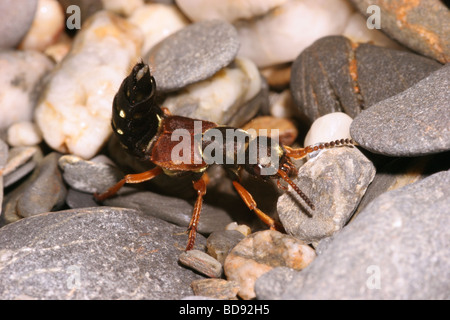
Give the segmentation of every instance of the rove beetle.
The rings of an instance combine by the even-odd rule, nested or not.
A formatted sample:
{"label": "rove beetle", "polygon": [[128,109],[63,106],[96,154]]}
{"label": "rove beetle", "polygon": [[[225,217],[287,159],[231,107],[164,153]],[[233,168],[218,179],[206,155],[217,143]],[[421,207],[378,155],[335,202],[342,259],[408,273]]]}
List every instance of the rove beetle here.
{"label": "rove beetle", "polygon": [[[211,144],[211,140],[205,139],[212,128],[226,134],[230,128],[246,134],[242,129],[221,126],[212,122],[173,115],[166,109],[158,105],[156,94],[156,83],[154,78],[151,74],[149,66],[141,61],[136,64],[129,76],[125,78],[113,101],[112,114],[112,127],[122,146],[130,153],[139,159],[151,161],[157,167],[143,173],[127,175],[115,185],[102,194],[94,194],[95,199],[100,202],[116,194],[125,183],[134,184],[150,180],[163,173],[170,176],[192,175],[193,186],[197,193],[197,198],[188,230],[189,234],[186,251],[193,249],[203,201],[209,179],[206,170],[212,164],[205,155],[204,151]],[[314,205],[309,199],[289,177],[297,173],[297,169],[290,159],[300,159],[312,152],[337,146],[346,145],[353,146],[354,142],[350,139],[343,139],[304,148],[292,148],[279,144],[273,139],[263,137],[271,143],[262,147],[266,149],[266,158],[256,154],[255,161],[250,161],[250,145],[261,147],[261,137],[252,138],[248,133],[244,149],[239,149],[233,144],[231,157],[235,160],[239,156],[245,155],[244,161],[239,163],[225,160],[218,164],[223,165],[225,169],[233,181],[233,186],[249,209],[255,212],[260,219],[273,230],[284,230],[280,224],[260,210],[250,193],[240,183],[240,172],[244,170],[256,177],[267,179],[278,179],[278,186],[282,188],[279,179],[286,181],[304,201],[311,210],[315,209]],[[192,138],[197,132],[200,123],[200,144],[196,146],[193,141],[190,150],[191,159],[200,156],[200,161],[182,162],[173,160],[172,152],[178,143],[172,139],[173,133],[178,129],[184,129]],[[267,162],[267,156],[276,157],[276,168],[272,162]],[[262,169],[273,169],[271,174],[262,174]],[[222,142],[219,146],[224,149],[229,146]]]}

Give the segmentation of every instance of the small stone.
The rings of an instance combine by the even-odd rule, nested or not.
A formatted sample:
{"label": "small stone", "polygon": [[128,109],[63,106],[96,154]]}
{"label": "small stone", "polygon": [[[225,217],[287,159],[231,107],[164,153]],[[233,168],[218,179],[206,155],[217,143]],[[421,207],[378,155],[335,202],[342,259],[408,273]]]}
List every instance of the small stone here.
{"label": "small stone", "polygon": [[60,158],[58,162],[60,168],[63,172],[64,181],[74,189],[91,194],[103,192],[114,185],[124,177],[123,172],[113,165],[111,160],[105,156],[101,155],[89,161],[83,159],[79,157],[71,155],[65,155]]}
{"label": "small stone", "polygon": [[[241,128],[244,130],[255,130],[256,135],[263,135],[271,137],[273,139],[278,139],[279,143],[288,146],[292,145],[295,141],[298,135],[298,131],[296,127],[293,122],[288,119],[282,118],[277,118],[270,116],[262,116],[253,119],[248,123]],[[261,132],[260,130],[266,130]]]}
{"label": "small stone", "polygon": [[362,113],[353,122],[351,126],[351,136],[356,142],[369,151],[390,156],[418,156],[450,150],[450,114],[449,109],[450,93],[448,89],[450,84],[450,64],[436,71],[428,77],[402,93],[378,103]]}
{"label": "small stone", "polygon": [[54,65],[52,61],[43,54],[35,51],[14,51],[6,50],[0,52],[0,130],[6,129],[11,125],[20,121],[31,121],[33,116],[33,112],[37,102],[43,86],[43,78],[52,70]]}
{"label": "small stone", "polygon": [[47,47],[56,42],[59,36],[63,31],[65,27],[65,15],[61,5],[58,1],[52,0],[38,0],[38,4],[34,20],[29,30],[19,46],[20,50],[35,50],[43,52]]}
{"label": "small stone", "polygon": [[173,34],[162,41],[152,48],[145,58],[154,69],[153,74],[157,82],[158,88],[163,92],[175,91],[197,82],[208,79],[220,70],[230,64],[236,56],[239,48],[239,42],[235,28],[231,25],[223,21],[216,20],[193,23],[192,24]]}
{"label": "small stone", "polygon": [[207,241],[207,253],[211,256],[217,260],[223,265],[227,256],[231,249],[233,249],[235,245],[246,237],[240,232],[235,230],[224,230],[222,231],[215,231],[208,236]]}
{"label": "small stone", "polygon": [[[379,47],[369,44],[356,44],[341,36],[330,36],[318,40],[299,55],[292,66],[291,89],[294,101],[301,112],[312,122],[324,115],[335,112],[343,112],[354,118],[363,110],[368,108],[378,102],[393,96],[409,88],[442,66],[433,60],[408,52]],[[333,52],[332,57],[329,52]]]}
{"label": "small stone", "polygon": [[70,188],[67,193],[67,195],[65,200],[68,207],[72,209],[87,208],[96,207],[100,205],[95,201],[95,200],[92,194],[86,193],[81,192],[74,189]]}
{"label": "small stone", "polygon": [[15,147],[10,149],[8,155],[8,159],[3,171],[3,175],[6,176],[30,160],[40,149],[37,147]]}
{"label": "small stone", "polygon": [[108,1],[102,0],[104,10],[110,11],[122,16],[129,16],[144,5],[144,0],[106,0]]}
{"label": "small stone", "polygon": [[[288,1],[265,14],[249,20],[240,20],[235,23],[241,44],[239,56],[247,58],[255,62],[258,67],[266,67],[291,62],[306,48],[315,41],[328,35],[341,34],[345,28],[353,10],[351,6],[347,1],[339,0],[326,0],[322,1],[308,0],[301,1]],[[307,30],[310,32],[298,32],[298,30]]]}
{"label": "small stone", "polygon": [[239,284],[240,288],[238,295],[245,300],[255,298],[254,285],[257,278],[275,267],[284,266],[297,270],[301,270],[307,267],[314,259],[316,255],[313,249],[300,240],[288,235],[284,235],[279,232],[271,230],[267,230],[254,233],[242,240],[230,253],[225,261],[224,270],[228,280],[235,281]]}
{"label": "small stone", "polygon": [[[140,191],[126,187],[119,191],[119,196],[113,197],[104,201],[104,204],[110,206],[137,209],[147,214],[175,224],[184,227],[188,227],[191,219],[194,207],[193,202],[175,197],[167,196],[148,191]],[[227,211],[219,207],[215,207],[205,202],[204,201],[198,227],[198,232],[208,234],[214,231],[224,229],[226,225],[234,221]]]}
{"label": "small stone", "polygon": [[[449,296],[450,262],[447,249],[450,236],[449,227],[450,188],[450,171],[443,171],[420,181],[396,190],[384,193],[365,208],[356,219],[335,236],[333,240],[308,269],[296,274],[292,280],[278,284],[285,289],[280,298],[290,300],[324,300],[349,299],[366,300],[370,299],[409,300],[447,300]],[[265,298],[270,298],[270,292],[266,292]]]}
{"label": "small stone", "polygon": [[[259,111],[259,105],[254,105],[248,104],[246,109],[245,104],[255,98],[262,88],[262,84],[261,77],[257,68],[251,61],[244,59],[236,59],[235,63],[221,70],[210,79],[193,84],[187,87],[182,91],[170,96],[164,101],[163,106],[169,109],[172,114],[210,121],[225,125],[230,123],[237,113],[245,112],[238,118],[240,126],[250,119]],[[159,89],[159,81],[157,85]]]}
{"label": "small stone", "polygon": [[147,54],[152,47],[167,37],[183,28],[189,24],[189,22],[176,6],[157,3],[150,3],[136,9],[128,19],[132,23],[140,27],[144,35],[144,44],[142,50],[143,55]]}
{"label": "small stone", "polygon": [[314,242],[332,235],[343,228],[352,215],[375,175],[375,166],[355,147],[340,147],[320,152],[318,156],[308,161],[299,169],[298,176],[293,181],[309,199],[315,207],[315,210],[311,210],[294,190],[289,185],[289,191],[278,199],[277,207],[280,220],[288,233],[308,243]]}
{"label": "small stone", "polygon": [[293,118],[298,113],[297,108],[293,102],[292,95],[290,89],[287,89],[280,93],[275,92],[271,92],[269,97],[270,105],[269,113],[273,116],[279,118]]}
{"label": "small stone", "polygon": [[291,71],[292,63],[284,64],[264,68],[260,71],[266,80],[270,88],[278,91],[285,90],[289,87],[290,80],[291,76]]}
{"label": "small stone", "polygon": [[22,122],[17,122],[12,125],[8,128],[7,135],[7,140],[9,145],[13,147],[17,147],[30,146],[38,145],[42,141],[42,137],[41,133],[38,128],[34,123],[27,121]]}
{"label": "small stone", "polygon": [[45,142],[52,148],[62,153],[70,153],[88,159],[94,157],[106,142],[111,133],[111,108],[113,99],[120,84],[130,65],[137,61],[142,43],[142,33],[136,26],[113,14],[105,11],[101,11],[90,18],[76,35],[71,52],[66,57],[51,76],[42,95],[35,112],[36,123],[42,131]]}
{"label": "small stone", "polygon": [[231,224],[226,225],[225,230],[228,231],[234,231],[234,230],[239,232],[245,236],[247,236],[251,234],[251,229],[249,226],[245,225],[240,225],[236,222],[229,223]]}
{"label": "small stone", "polygon": [[9,173],[10,174],[4,176],[4,187],[7,188],[19,181],[26,176],[35,169],[37,165],[37,161],[31,160],[30,160],[13,171]]}
{"label": "small stone", "polygon": [[382,30],[392,38],[396,40],[415,51],[444,63],[450,62],[450,40],[448,34],[449,30],[447,21],[450,21],[450,12],[447,6],[443,2],[438,0],[406,2],[402,0],[394,0],[387,2],[380,0],[351,0],[355,7],[365,16],[369,16],[373,13],[367,10],[369,6],[374,5],[379,8],[379,13],[382,18]]}
{"label": "small stone", "polygon": [[264,274],[256,280],[255,286],[256,298],[259,300],[282,300],[281,296],[284,292],[285,288],[285,284],[291,282],[297,272],[297,271],[293,269],[285,267],[277,267]]}
{"label": "small stone", "polygon": [[183,265],[188,267],[205,275],[211,278],[220,278],[222,274],[222,267],[221,263],[209,255],[204,252],[197,250],[191,250],[181,253],[179,257],[179,262]]}
{"label": "small stone", "polygon": [[193,281],[191,285],[195,295],[209,297],[214,299],[227,300],[237,300],[237,294],[239,290],[239,286],[236,282],[232,281],[227,281],[223,279],[202,279]]}
{"label": "small stone", "polygon": [[24,218],[58,209],[64,205],[64,200],[67,192],[62,179],[61,174],[58,169],[58,160],[60,156],[58,153],[51,153],[44,158],[37,169],[37,177],[26,189],[17,201],[17,214]]}
{"label": "small stone", "polygon": [[314,145],[318,143],[324,143],[332,141],[351,138],[350,133],[350,126],[353,120],[351,117],[344,113],[340,112],[334,112],[321,117],[315,120],[307,134],[304,141],[304,146],[309,146]]}
{"label": "small stone", "polygon": [[[0,3],[0,49],[11,49],[17,46],[28,31],[32,24],[36,11],[38,0],[2,0]],[[20,7],[20,10],[16,9]]]}
{"label": "small stone", "polygon": [[[1,300],[13,300],[26,295],[31,298],[43,300],[173,300],[192,295],[191,282],[203,278],[178,264],[177,258],[187,241],[187,234],[180,234],[184,229],[133,210],[116,208],[100,207],[41,214],[0,228],[0,276],[2,280],[0,295]],[[199,234],[196,242],[199,246],[205,243],[205,239]]]}

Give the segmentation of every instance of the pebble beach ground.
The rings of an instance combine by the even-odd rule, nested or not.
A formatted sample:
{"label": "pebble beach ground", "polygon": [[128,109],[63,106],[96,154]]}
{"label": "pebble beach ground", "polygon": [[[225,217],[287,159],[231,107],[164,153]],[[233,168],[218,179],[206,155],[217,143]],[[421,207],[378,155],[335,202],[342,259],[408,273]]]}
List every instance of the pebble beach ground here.
{"label": "pebble beach ground", "polygon": [[[169,300],[194,299],[245,300],[372,299],[450,299],[450,65],[450,11],[443,1],[403,1],[333,0],[273,0],[243,1],[177,0],[173,1],[115,0],[0,0],[0,299],[130,299]],[[358,146],[344,146],[318,151],[294,163],[300,169],[292,179],[315,205],[313,213],[290,185],[278,187],[276,180],[262,181],[244,172],[240,182],[253,196],[259,208],[281,224],[282,231],[269,230],[243,202],[221,166],[211,166],[194,250],[186,251],[187,233],[196,197],[191,177],[159,176],[147,183],[125,186],[117,195],[99,204],[92,195],[103,192],[127,175],[152,169],[150,161],[137,161],[122,148],[111,127],[112,102],[121,83],[138,61],[148,62],[157,85],[160,103],[174,115],[211,121],[221,125],[250,130],[270,130],[282,144],[294,148],[351,138]]]}

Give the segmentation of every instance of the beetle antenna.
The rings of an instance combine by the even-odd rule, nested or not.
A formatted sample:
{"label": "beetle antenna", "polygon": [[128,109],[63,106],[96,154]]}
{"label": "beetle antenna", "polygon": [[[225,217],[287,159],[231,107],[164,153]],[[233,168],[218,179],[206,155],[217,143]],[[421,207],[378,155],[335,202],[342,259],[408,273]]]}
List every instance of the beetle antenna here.
{"label": "beetle antenna", "polygon": [[303,193],[300,189],[289,177],[286,172],[281,169],[278,170],[278,175],[290,185],[296,192],[305,202],[312,210],[315,210],[315,207],[311,200]]}

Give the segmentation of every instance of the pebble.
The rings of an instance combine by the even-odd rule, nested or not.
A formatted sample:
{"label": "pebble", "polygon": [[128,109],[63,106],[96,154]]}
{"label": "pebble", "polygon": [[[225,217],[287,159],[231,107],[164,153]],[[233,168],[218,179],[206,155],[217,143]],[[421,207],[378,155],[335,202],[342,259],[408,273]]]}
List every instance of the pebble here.
{"label": "pebble", "polygon": [[235,281],[239,284],[240,288],[238,295],[243,299],[247,300],[255,298],[254,285],[257,278],[275,267],[284,266],[299,270],[306,268],[314,259],[316,255],[313,249],[301,241],[292,237],[273,230],[267,230],[254,233],[244,239],[231,251],[226,259],[224,267],[225,275],[229,281]]}
{"label": "pebble", "polygon": [[256,300],[282,300],[281,297],[285,289],[286,284],[291,282],[294,278],[297,271],[293,269],[286,267],[277,267],[260,276],[256,281],[255,286]]}
{"label": "pebble", "polygon": [[[289,146],[293,144],[297,138],[298,134],[298,131],[295,125],[291,120],[284,118],[277,118],[270,116],[261,116],[253,119],[248,123],[241,128],[244,130],[255,130],[256,135],[265,135],[270,137],[273,139],[278,139],[279,143]],[[266,131],[259,131],[264,130]]]}
{"label": "pebble", "polygon": [[[115,197],[105,200],[104,204],[110,206],[137,209],[148,215],[154,216],[164,220],[186,228],[189,224],[192,216],[194,205],[194,201],[181,199],[176,197],[167,196],[148,191],[139,191],[129,188],[124,188],[119,192],[120,196]],[[198,229],[198,232],[208,234],[214,231],[223,229],[228,224],[234,220],[226,210],[222,208],[210,205],[204,201]]]}
{"label": "pebble", "polygon": [[94,15],[83,26],[82,30],[76,36],[72,50],[52,75],[42,95],[35,113],[36,122],[43,134],[44,139],[50,147],[62,153],[70,153],[88,159],[96,155],[111,134],[111,107],[113,98],[130,65],[137,60],[142,43],[142,35],[139,29],[125,20],[111,13],[103,11]]}
{"label": "pebble", "polygon": [[380,9],[380,15],[382,18],[382,30],[392,38],[413,50],[427,56],[434,58],[442,63],[446,63],[450,62],[450,39],[448,35],[448,23],[443,23],[450,20],[450,11],[443,2],[436,0],[407,2],[400,0],[395,0],[388,3],[381,0],[351,0],[355,7],[364,15],[368,16],[367,9],[370,5],[377,5]]}
{"label": "pebble", "polygon": [[450,93],[448,89],[450,84],[450,65],[446,65],[412,87],[395,96],[378,103],[362,113],[354,121],[351,126],[351,136],[363,147],[372,152],[392,156],[418,156],[450,150],[450,114],[449,109]]}
{"label": "pebble", "polygon": [[293,181],[312,202],[316,208],[313,212],[289,186],[289,191],[278,199],[277,208],[279,217],[286,231],[295,237],[308,243],[314,242],[330,236],[342,229],[349,220],[374,177],[376,172],[374,165],[356,147],[340,147],[320,152],[318,156],[308,161],[299,169],[298,176]]}
{"label": "pebble", "polygon": [[95,200],[92,194],[88,193],[81,192],[71,188],[69,188],[67,194],[65,201],[68,207],[71,209],[89,208],[94,207],[100,206]]}
{"label": "pebble", "polygon": [[176,6],[157,3],[150,3],[136,9],[128,19],[128,21],[140,27],[144,35],[144,44],[142,50],[143,55],[147,54],[153,46],[167,37],[187,26],[189,23],[185,16],[180,11]]}
{"label": "pebble", "polygon": [[[450,171],[443,171],[420,181],[396,190],[385,193],[376,199],[361,212],[355,220],[342,230],[308,269],[296,274],[291,280],[278,284],[285,288],[282,294],[277,293],[277,297],[288,300],[292,299],[299,300],[311,299],[316,300],[354,299],[361,300],[373,299],[420,300],[444,300],[449,298],[450,261],[448,255],[449,223]],[[269,299],[271,295],[270,289],[258,294]]]}
{"label": "pebble", "polygon": [[270,92],[269,99],[270,106],[269,107],[269,114],[275,117],[280,118],[294,118],[298,112],[296,107],[293,101],[292,96],[290,89],[286,89],[280,93],[276,92]]}
{"label": "pebble", "polygon": [[280,5],[285,3],[289,0],[261,0],[239,1],[220,1],[198,0],[176,0],[176,3],[184,13],[193,21],[201,21],[215,19],[224,20],[231,23],[241,19],[248,19],[266,14],[266,13]]}
{"label": "pebble", "polygon": [[[0,276],[3,280],[0,298],[4,300],[13,300],[27,295],[30,299],[51,300],[174,300],[193,295],[190,283],[203,277],[177,264],[177,257],[184,249],[188,235],[180,234],[184,229],[152,217],[146,216],[138,211],[118,208],[101,207],[48,213],[25,219],[0,229]],[[205,239],[199,235],[197,239],[198,247],[205,243]]]}
{"label": "pebble", "polygon": [[34,146],[40,144],[42,141],[42,135],[40,131],[37,126],[33,122],[27,121],[20,121],[22,122],[17,122],[13,124],[8,128],[7,133],[7,140],[9,145],[13,147],[19,147]]}
{"label": "pebble", "polygon": [[[236,59],[234,64],[221,70],[211,78],[191,85],[187,87],[180,92],[168,97],[162,105],[170,110],[172,114],[210,121],[220,124],[232,125],[234,119],[238,118],[240,126],[253,117],[254,117],[260,108],[260,104],[250,103],[261,91],[262,86],[261,77],[257,68],[251,61],[244,59]],[[238,112],[241,116],[237,116]]]}
{"label": "pebble", "polygon": [[43,54],[38,52],[31,51],[5,50],[0,52],[0,130],[6,129],[15,122],[24,121],[30,121],[33,116],[33,111],[39,97],[39,93],[42,87],[44,76],[50,72],[53,68],[53,62]]}
{"label": "pebble", "polygon": [[249,226],[245,225],[240,225],[236,222],[229,223],[225,228],[226,231],[237,231],[239,232],[245,236],[247,236],[251,234],[251,229]]}
{"label": "pebble", "polygon": [[2,213],[2,209],[4,190],[4,178],[3,176],[4,168],[6,164],[9,150],[8,151],[8,146],[4,141],[0,139],[0,214]]}
{"label": "pebble", "polygon": [[127,17],[131,15],[137,10],[144,5],[144,0],[102,0],[103,5],[103,9],[108,11],[113,12],[119,15]]}
{"label": "pebble", "polygon": [[223,265],[228,254],[240,241],[244,239],[247,236],[236,230],[218,230],[220,231],[215,231],[210,234],[207,239],[207,253],[218,261]]}
{"label": "pebble", "polygon": [[198,296],[202,296],[222,300],[237,300],[237,294],[239,290],[239,286],[236,282],[232,281],[227,281],[223,279],[202,279],[198,280],[194,280],[191,285],[195,295]]}
{"label": "pebble", "polygon": [[51,211],[56,211],[64,206],[65,198],[67,191],[58,168],[58,161],[60,154],[53,152],[46,156],[39,165],[36,172],[37,176],[35,180],[24,190],[17,202],[16,210],[18,215],[24,218]]}
{"label": "pebble", "polygon": [[38,0],[38,4],[34,20],[31,27],[19,46],[20,50],[35,50],[43,52],[49,46],[55,43],[65,27],[65,16],[61,4],[56,0]]}
{"label": "pebble", "polygon": [[337,140],[346,139],[351,139],[350,132],[350,126],[353,120],[351,117],[344,113],[340,112],[335,112],[323,116],[315,120],[312,125],[305,138],[303,146],[308,146],[313,145],[319,143],[324,143]]}
{"label": "pebble", "polygon": [[180,254],[179,258],[179,262],[183,265],[192,269],[208,277],[213,278],[220,278],[223,272],[221,263],[209,255],[204,252],[197,250],[190,250]]}
{"label": "pebble", "polygon": [[230,24],[224,21],[212,20],[192,24],[182,29],[161,41],[147,54],[145,59],[152,68],[153,75],[157,81],[157,86],[161,92],[169,92],[178,90],[192,84],[209,78],[228,65],[235,59],[239,48],[239,39],[235,28]]}
{"label": "pebble", "polygon": [[[364,109],[368,108],[374,104],[397,94],[409,88],[442,66],[433,60],[408,52],[379,47],[369,44],[362,44],[358,45],[341,36],[329,36],[317,41],[301,53],[292,65],[291,89],[294,101],[302,114],[306,115],[311,122],[326,114],[336,112],[343,112],[354,118]],[[333,58],[329,55],[333,51]]]}
{"label": "pebble", "polygon": [[[264,15],[251,20],[242,20],[235,23],[241,43],[240,56],[248,58],[256,63],[260,67],[265,67],[293,61],[307,47],[320,38],[328,35],[341,34],[345,28],[353,10],[350,4],[342,0],[328,0],[322,1],[308,0],[306,1],[289,1]],[[298,30],[308,30],[308,32],[298,32]]]}
{"label": "pebble", "polygon": [[[17,46],[28,31],[32,24],[36,12],[38,0],[4,0],[0,2],[0,49],[12,49]],[[17,10],[20,6],[21,10]]]}
{"label": "pebble", "polygon": [[286,63],[288,64],[283,64],[269,67],[261,69],[261,73],[265,78],[270,88],[279,92],[280,91],[288,89],[291,75],[291,69],[292,63]]}
{"label": "pebble", "polygon": [[100,155],[88,161],[77,156],[69,155],[64,155],[58,160],[59,167],[62,171],[64,181],[72,188],[79,191],[87,193],[103,192],[114,185],[124,177],[124,173],[116,167],[110,159],[104,155]]}
{"label": "pebble", "polygon": [[39,151],[39,147],[14,147],[9,150],[7,162],[5,166],[3,171],[3,175],[6,176],[13,172],[18,168],[23,165],[27,162]]}

